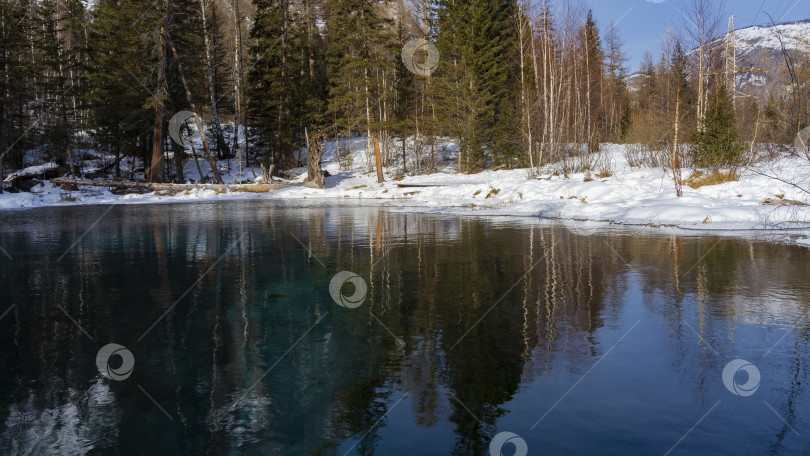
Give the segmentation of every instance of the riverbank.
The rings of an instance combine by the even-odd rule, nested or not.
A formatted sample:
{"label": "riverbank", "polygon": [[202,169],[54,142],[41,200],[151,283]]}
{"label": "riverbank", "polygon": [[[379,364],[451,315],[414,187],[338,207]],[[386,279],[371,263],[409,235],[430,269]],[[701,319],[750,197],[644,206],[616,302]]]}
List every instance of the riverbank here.
{"label": "riverbank", "polygon": [[[741,169],[737,180],[692,188],[684,185],[682,198],[676,197],[671,174],[659,168],[630,166],[627,158],[629,145],[603,145],[601,155],[593,161],[600,164],[598,170],[565,174],[550,167],[538,173],[525,169],[489,171],[470,175],[456,174],[452,147],[443,147],[441,158],[447,165],[437,173],[416,176],[399,173],[400,167],[392,167],[383,184],[376,183],[376,174],[367,172],[361,140],[357,142],[353,171],[341,171],[330,144],[325,155],[323,167],[330,175],[325,180],[327,189],[318,189],[301,186],[306,172],[305,167],[293,171],[290,186],[264,193],[251,193],[203,188],[182,191],[114,194],[104,188],[81,187],[77,190],[64,190],[45,179],[29,192],[0,194],[0,209],[8,209],[59,205],[167,203],[232,199],[294,199],[355,200],[391,207],[407,207],[408,211],[470,213],[478,215],[523,216],[632,225],[663,226],[702,231],[747,231],[751,230],[784,231],[793,235],[797,241],[810,237],[810,195],[788,182],[796,183],[805,188],[810,181],[810,164],[805,158],[785,156]],[[253,181],[261,174],[259,169],[246,169],[240,173],[222,168],[226,183]],[[694,170],[684,170],[684,179],[693,178]]]}

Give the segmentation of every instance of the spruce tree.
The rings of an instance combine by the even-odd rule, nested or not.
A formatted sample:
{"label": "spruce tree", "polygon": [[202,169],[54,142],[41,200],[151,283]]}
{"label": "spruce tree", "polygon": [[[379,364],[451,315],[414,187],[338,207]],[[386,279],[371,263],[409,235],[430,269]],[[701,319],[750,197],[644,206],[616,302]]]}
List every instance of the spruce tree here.
{"label": "spruce tree", "polygon": [[[395,94],[393,114],[390,124],[390,126],[394,133],[400,137],[401,143],[401,153],[403,172],[407,172],[407,164],[406,141],[407,136],[413,133],[415,129],[412,115],[414,108],[416,94],[414,87],[416,76],[405,65],[402,59],[396,59],[395,68]],[[405,32],[404,22],[400,20],[397,27],[397,36],[400,46],[404,47],[409,39]]]}
{"label": "spruce tree", "polygon": [[115,169],[116,176],[120,176],[120,162],[127,155],[142,157],[146,150],[149,132],[154,123],[152,81],[155,62],[154,43],[154,32],[159,19],[159,12],[153,0],[99,0],[93,11],[89,42],[89,58],[90,66],[87,78],[88,91],[85,95],[90,111],[90,124],[93,137],[101,147],[116,154]]}
{"label": "spruce tree", "polygon": [[25,138],[30,136],[30,124],[35,121],[29,117],[27,108],[33,100],[35,92],[30,89],[28,75],[33,73],[32,64],[27,53],[29,46],[29,37],[33,28],[31,16],[26,13],[29,3],[10,0],[0,0],[0,183],[3,179],[3,168],[6,164],[13,168],[20,168],[23,164],[23,151],[26,143]]}
{"label": "spruce tree", "polygon": [[256,20],[250,35],[256,41],[251,52],[257,57],[248,75],[248,107],[252,127],[258,134],[260,145],[266,152],[263,162],[267,165],[274,162],[279,170],[299,165],[295,152],[305,146],[305,131],[310,133],[314,124],[321,119],[324,105],[324,79],[322,65],[317,65],[316,60],[322,61],[322,46],[314,35],[317,31],[314,10],[311,6],[299,12],[289,0],[256,0]]}
{"label": "spruce tree", "polygon": [[727,90],[724,86],[719,86],[710,100],[708,108],[702,121],[702,131],[695,132],[695,142],[692,151],[695,165],[701,167],[712,167],[716,169],[723,166],[733,166],[738,164],[744,147],[738,136],[734,107]]}
{"label": "spruce tree", "polygon": [[371,130],[378,127],[377,103],[383,96],[375,78],[382,74],[393,72],[396,54],[392,52],[392,47],[396,40],[392,21],[382,15],[382,9],[388,6],[389,1],[359,0],[327,0],[326,6],[327,16],[327,72],[329,80],[329,104],[328,111],[332,114],[337,127],[348,134],[358,131],[364,131],[368,134],[367,141],[367,154],[371,149]]}
{"label": "spruce tree", "polygon": [[519,153],[518,113],[516,109],[519,99],[518,88],[515,76],[511,69],[516,60],[516,47],[512,23],[515,3],[504,0],[483,0],[475,2],[459,2],[451,0],[438,0],[436,12],[439,30],[437,40],[441,60],[432,80],[431,90],[443,129],[459,140],[459,171],[467,173],[479,171],[491,160],[507,161]]}
{"label": "spruce tree", "polygon": [[[680,91],[681,111],[687,113],[693,113],[696,100],[696,92],[690,82],[688,74],[688,62],[680,41],[676,41],[670,61],[670,85],[673,87],[680,87]],[[674,100],[674,88],[671,96]],[[693,123],[689,120],[688,123]]]}
{"label": "spruce tree", "polygon": [[585,135],[590,151],[596,150],[599,140],[599,133],[602,115],[601,96],[601,88],[603,73],[604,54],[599,31],[591,10],[589,10],[584,25],[581,30],[583,51],[584,84],[585,108]]}

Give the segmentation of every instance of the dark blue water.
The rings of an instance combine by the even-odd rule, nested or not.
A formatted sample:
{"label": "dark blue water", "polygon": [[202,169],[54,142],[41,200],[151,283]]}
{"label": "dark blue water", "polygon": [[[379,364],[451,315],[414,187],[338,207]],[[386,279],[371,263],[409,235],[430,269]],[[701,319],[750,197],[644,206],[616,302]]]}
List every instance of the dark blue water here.
{"label": "dark blue water", "polygon": [[810,249],[751,240],[615,231],[584,234],[528,218],[522,221],[407,214],[365,207],[235,202],[207,204],[52,208],[0,213],[0,454],[94,454],[475,455],[494,454],[566,455],[691,454],[810,455],[810,395],[807,390],[810,365]]}

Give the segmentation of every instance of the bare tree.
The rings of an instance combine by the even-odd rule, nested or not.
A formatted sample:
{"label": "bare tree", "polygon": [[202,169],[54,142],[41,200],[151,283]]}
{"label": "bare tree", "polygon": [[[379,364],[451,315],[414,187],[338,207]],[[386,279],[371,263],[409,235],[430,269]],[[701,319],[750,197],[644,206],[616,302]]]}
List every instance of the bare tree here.
{"label": "bare tree", "polygon": [[533,148],[534,144],[532,115],[534,108],[533,92],[527,79],[528,63],[534,52],[532,44],[534,40],[534,33],[530,16],[530,4],[528,0],[519,0],[517,4],[517,13],[515,19],[519,62],[520,80],[520,90],[522,118],[521,124],[523,129],[522,133],[526,142],[526,151],[530,168],[535,166]]}
{"label": "bare tree", "polygon": [[723,21],[726,17],[726,0],[691,0],[688,8],[684,15],[684,29],[698,53],[695,72],[698,85],[697,110],[697,128],[702,129],[703,121],[708,104],[708,99],[711,70],[717,39],[721,32]]}

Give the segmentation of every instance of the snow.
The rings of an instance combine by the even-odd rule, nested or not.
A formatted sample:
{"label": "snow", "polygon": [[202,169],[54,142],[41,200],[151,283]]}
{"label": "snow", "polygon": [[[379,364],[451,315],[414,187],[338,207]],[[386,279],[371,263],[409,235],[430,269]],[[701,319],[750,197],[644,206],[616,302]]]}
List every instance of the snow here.
{"label": "snow", "polygon": [[[598,221],[614,224],[668,227],[701,232],[740,232],[778,230],[790,234],[793,241],[810,247],[810,207],[793,205],[777,206],[762,204],[764,199],[809,202],[810,195],[769,175],[810,187],[810,162],[805,158],[788,156],[741,170],[740,180],[694,189],[684,186],[683,198],[676,197],[671,175],[660,168],[636,168],[629,166],[624,156],[628,146],[604,144],[598,163],[610,163],[612,175],[586,182],[586,173],[560,174],[549,168],[533,179],[527,169],[491,170],[469,175],[457,174],[452,160],[456,147],[450,142],[441,143],[439,156],[445,167],[435,174],[406,176],[400,181],[391,180],[401,168],[397,161],[386,172],[386,183],[376,184],[376,174],[368,172],[365,138],[353,140],[354,170],[341,171],[335,158],[335,144],[326,144],[323,168],[332,175],[325,179],[327,189],[316,189],[294,185],[267,193],[217,192],[213,190],[197,189],[169,196],[155,193],[116,195],[102,188],[82,187],[81,191],[66,191],[45,182],[28,193],[0,194],[0,209],[87,204],[135,204],[254,199],[283,200],[355,201],[414,212],[435,212],[492,216],[538,217],[571,221]],[[221,163],[223,179],[229,183],[243,181],[261,173],[259,168],[228,171]],[[299,168],[291,182],[298,185],[304,181],[306,168]],[[185,170],[187,177],[198,173],[191,162]],[[689,177],[691,170],[684,170],[684,178]]]}
{"label": "snow", "polygon": [[57,168],[58,168],[58,164],[51,162],[40,165],[28,167],[21,170],[17,172],[10,174],[4,178],[4,182],[8,183],[19,177],[35,176]]}
{"label": "snow", "polygon": [[807,38],[810,34],[810,23],[806,22],[799,22],[765,27],[759,26],[753,26],[737,30],[735,32],[738,45],[742,45],[740,52],[746,52],[754,48],[767,48],[781,50],[783,43],[786,50],[794,50],[807,48]]}

